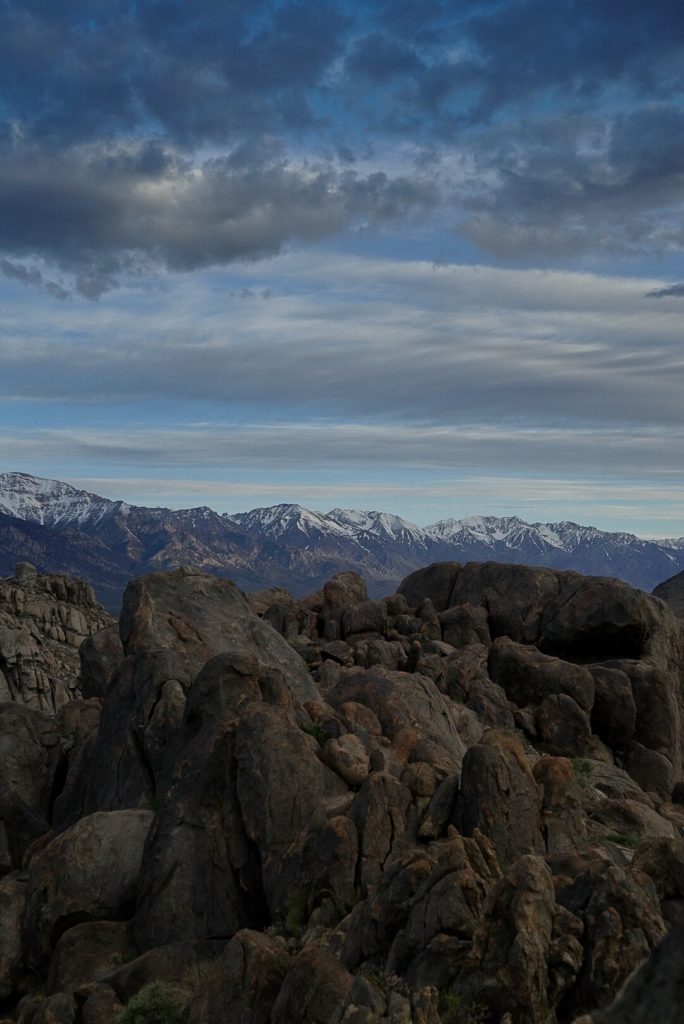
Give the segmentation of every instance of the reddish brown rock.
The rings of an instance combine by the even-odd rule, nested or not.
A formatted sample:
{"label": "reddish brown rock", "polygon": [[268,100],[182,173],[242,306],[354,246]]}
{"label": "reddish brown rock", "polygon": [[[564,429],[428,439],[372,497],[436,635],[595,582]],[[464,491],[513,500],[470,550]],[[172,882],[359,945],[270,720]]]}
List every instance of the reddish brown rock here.
{"label": "reddish brown rock", "polygon": [[535,780],[520,743],[516,735],[496,730],[487,730],[479,743],[468,750],[463,761],[460,791],[457,800],[454,819],[454,824],[463,835],[472,835],[476,828],[491,840],[500,862],[506,866],[522,854],[543,852],[544,847],[541,830],[542,790]]}

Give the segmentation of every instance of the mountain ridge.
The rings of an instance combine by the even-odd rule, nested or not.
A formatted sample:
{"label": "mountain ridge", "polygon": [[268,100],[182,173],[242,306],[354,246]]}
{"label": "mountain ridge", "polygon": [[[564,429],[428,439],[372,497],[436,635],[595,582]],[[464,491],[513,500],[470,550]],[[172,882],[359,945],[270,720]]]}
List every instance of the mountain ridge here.
{"label": "mountain ridge", "polygon": [[353,569],[365,575],[373,596],[388,592],[409,572],[435,561],[489,561],[526,563],[617,577],[648,591],[684,568],[684,539],[647,540],[625,532],[608,532],[566,520],[556,523],[528,523],[517,516],[447,517],[425,527],[388,512],[334,508],[327,513],[307,509],[296,503],[285,503],[222,515],[207,506],[176,510],[141,506],[105,498],[63,482],[19,472],[0,473],[0,572],[11,572],[15,561],[29,559],[45,570],[60,570],[67,561],[93,585],[107,606],[115,611],[125,582],[129,577],[186,563],[231,578],[247,591],[286,583],[299,595],[315,589],[338,570]]}

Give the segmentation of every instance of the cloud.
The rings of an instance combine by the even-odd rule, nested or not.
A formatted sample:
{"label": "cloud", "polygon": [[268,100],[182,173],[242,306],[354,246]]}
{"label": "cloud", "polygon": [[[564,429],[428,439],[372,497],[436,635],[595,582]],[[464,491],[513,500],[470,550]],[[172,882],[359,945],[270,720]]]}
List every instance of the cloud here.
{"label": "cloud", "polygon": [[10,279],[18,281],[23,284],[35,286],[43,289],[54,297],[63,300],[69,297],[69,292],[56,282],[45,279],[41,273],[34,267],[27,267],[0,257],[0,272]]}
{"label": "cloud", "polygon": [[[473,154],[476,170],[465,204],[469,211],[461,227],[476,244],[504,259],[537,256],[560,258],[591,252],[646,255],[680,250],[684,242],[684,179],[680,173],[684,154],[684,112],[670,104],[657,103],[638,108],[626,115],[554,117],[494,132],[482,138]],[[484,181],[484,187],[478,187],[477,176]]]}
{"label": "cloud", "polygon": [[[277,416],[446,424],[494,421],[560,425],[633,423],[679,426],[684,423],[680,317],[667,303],[655,307],[644,294],[660,286],[658,280],[606,278],[595,275],[458,266],[434,267],[428,263],[326,257],[301,252],[234,271],[228,297],[223,282],[174,286],[160,307],[159,296],[128,293],[99,312],[74,306],[64,312],[64,324],[50,308],[30,325],[5,302],[1,390],[5,397],[69,402],[76,396],[88,403],[205,403],[231,417],[236,408],[255,419]],[[262,296],[270,289],[269,301],[247,301],[241,297]]]}
{"label": "cloud", "polygon": [[[369,221],[376,225],[440,207],[440,230],[455,223],[474,244],[501,259],[570,258],[599,249],[613,254],[679,251],[684,244],[681,177],[684,79],[680,57],[684,36],[676,0],[580,3],[576,0],[442,3],[299,0],[290,3],[199,0],[191,5],[172,0],[96,0],[88,5],[9,0],[0,5],[0,201],[7,214],[0,239],[6,260],[26,267],[40,288],[41,260],[68,275],[72,289],[94,299],[132,273],[143,279],[163,267],[183,271],[269,257],[295,240],[305,244]],[[413,157],[397,168],[397,134],[414,145]]]}
{"label": "cloud", "polygon": [[[231,156],[211,157],[196,166],[159,142],[101,144],[46,152],[23,146],[5,153],[0,172],[0,204],[4,210],[2,243],[6,251],[24,260],[38,258],[72,276],[75,289],[86,298],[97,298],[127,274],[146,273],[161,268],[184,271],[259,259],[278,253],[292,240],[313,241],[340,230],[361,219],[374,225],[434,205],[434,191],[428,181],[389,176],[379,172],[362,176],[351,170],[340,171],[328,163],[294,165],[283,158],[248,164]],[[28,271],[27,281],[41,282],[37,272]]]}
{"label": "cloud", "polygon": [[658,298],[675,297],[677,298],[684,297],[684,283],[680,283],[652,290],[646,293],[646,296],[652,298]]}

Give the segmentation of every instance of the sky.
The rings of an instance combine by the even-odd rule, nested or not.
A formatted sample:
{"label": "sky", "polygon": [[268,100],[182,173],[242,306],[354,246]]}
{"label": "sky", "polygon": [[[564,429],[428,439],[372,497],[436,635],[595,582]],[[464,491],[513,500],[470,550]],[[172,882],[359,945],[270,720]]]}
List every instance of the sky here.
{"label": "sky", "polygon": [[449,516],[518,515],[529,521],[569,520],[653,537],[684,536],[684,20],[678,0],[373,1],[159,0],[0,0],[0,468],[62,479],[100,494],[141,504],[238,511],[281,502],[389,510],[424,525]]}

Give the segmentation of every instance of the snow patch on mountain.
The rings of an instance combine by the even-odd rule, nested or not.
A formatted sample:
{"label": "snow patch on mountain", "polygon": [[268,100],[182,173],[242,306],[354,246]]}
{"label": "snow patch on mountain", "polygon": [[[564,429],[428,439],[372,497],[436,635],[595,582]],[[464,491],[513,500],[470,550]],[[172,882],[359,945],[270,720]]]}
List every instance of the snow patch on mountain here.
{"label": "snow patch on mountain", "polygon": [[39,478],[23,473],[11,472],[0,474],[0,511],[20,519],[54,527],[70,526],[76,528],[97,520],[117,506],[125,511],[129,507],[123,502],[114,502],[59,481]]}

